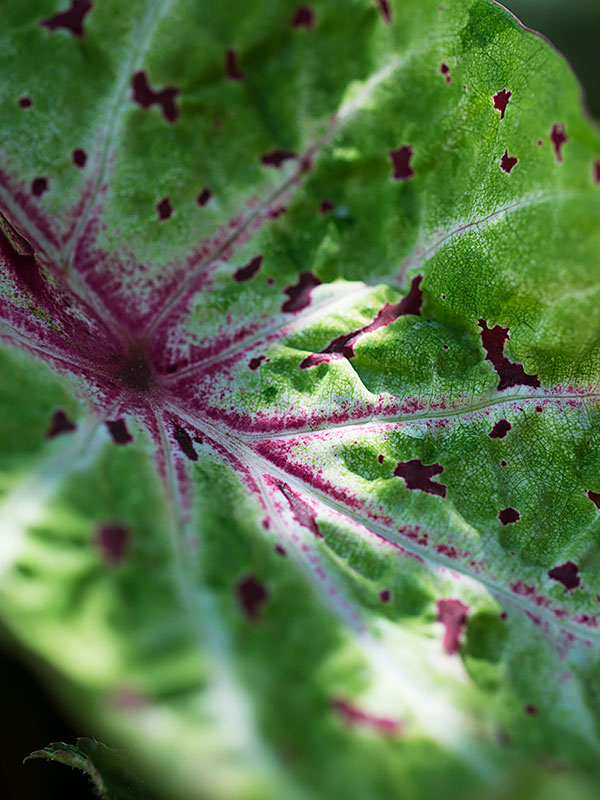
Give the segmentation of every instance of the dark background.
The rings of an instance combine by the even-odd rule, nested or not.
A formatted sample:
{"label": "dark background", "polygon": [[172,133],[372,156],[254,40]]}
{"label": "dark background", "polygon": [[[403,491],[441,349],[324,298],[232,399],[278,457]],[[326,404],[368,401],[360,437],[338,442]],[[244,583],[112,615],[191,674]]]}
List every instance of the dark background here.
{"label": "dark background", "polygon": [[[85,775],[62,766],[42,761],[32,761],[22,766],[22,760],[30,751],[40,748],[53,741],[75,742],[77,736],[92,735],[84,727],[67,718],[40,682],[41,672],[32,660],[25,659],[8,641],[7,637],[0,635],[0,707],[0,794],[8,800],[68,800],[72,798],[86,800],[95,796]],[[600,118],[600,81],[598,77],[600,62],[600,0],[509,0],[505,5],[527,25],[543,33],[567,58],[583,84],[589,109],[596,118]]]}

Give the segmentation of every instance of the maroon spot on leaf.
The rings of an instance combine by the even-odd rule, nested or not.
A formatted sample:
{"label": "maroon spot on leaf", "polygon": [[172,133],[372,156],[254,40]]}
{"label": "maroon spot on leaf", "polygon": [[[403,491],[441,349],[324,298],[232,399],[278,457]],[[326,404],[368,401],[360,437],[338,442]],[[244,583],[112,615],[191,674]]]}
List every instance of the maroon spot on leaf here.
{"label": "maroon spot on leaf", "polygon": [[322,350],[318,353],[314,353],[306,357],[300,364],[300,368],[305,369],[330,360],[336,357],[341,357],[350,359],[354,357],[354,347],[359,339],[364,335],[372,332],[388,325],[405,315],[420,315],[423,298],[421,287],[422,275],[413,277],[409,294],[398,303],[394,304],[386,303],[370,323],[347,334],[343,334],[335,338]]}
{"label": "maroon spot on leaf", "polygon": [[197,197],[197,202],[200,207],[204,206],[208,203],[212,196],[211,191],[205,187],[200,193]]}
{"label": "maroon spot on leaf", "polygon": [[514,157],[509,157],[506,149],[505,152],[501,159],[500,165],[502,170],[509,174],[518,162],[518,158]]}
{"label": "maroon spot on leaf", "polygon": [[504,356],[505,343],[508,338],[508,329],[497,325],[490,329],[484,320],[480,319],[478,324],[481,328],[481,335],[482,345],[486,352],[486,360],[489,360],[499,376],[498,391],[517,385],[528,385],[536,388],[540,386],[539,377],[525,373],[523,366],[512,362]]}
{"label": "maroon spot on leaf", "polygon": [[390,590],[385,589],[380,592],[379,595],[381,602],[385,603],[389,603],[391,596]]}
{"label": "maroon spot on leaf", "polygon": [[562,161],[562,146],[567,142],[569,137],[566,134],[566,130],[564,125],[560,125],[554,124],[550,134],[550,138],[553,144],[558,163]]}
{"label": "maroon spot on leaf", "polygon": [[436,620],[443,624],[445,628],[443,643],[443,648],[448,655],[452,655],[458,652],[460,648],[460,637],[463,629],[466,624],[468,616],[468,606],[459,600],[455,599],[442,599],[437,602],[438,615]]}
{"label": "maroon spot on leaf", "polygon": [[81,148],[78,148],[73,151],[72,155],[73,163],[79,168],[84,168],[87,160],[87,155],[85,150]]}
{"label": "maroon spot on leaf", "polygon": [[31,189],[33,196],[40,197],[44,192],[48,190],[49,186],[48,181],[46,177],[37,177],[32,181],[31,185]]}
{"label": "maroon spot on leaf", "polygon": [[440,73],[445,76],[446,82],[449,83],[451,82],[450,71],[449,67],[446,63],[442,63],[440,66]]}
{"label": "maroon spot on leaf", "polygon": [[384,456],[383,454],[379,454],[378,457],[378,461],[381,465],[382,464],[384,460]]}
{"label": "maroon spot on leaf", "polygon": [[263,165],[278,168],[287,160],[296,158],[298,154],[280,149],[276,149],[260,156],[260,160]]}
{"label": "maroon spot on leaf", "polygon": [[596,184],[600,184],[600,160],[596,160],[594,163],[593,168],[593,173],[594,181]]}
{"label": "maroon spot on leaf", "polygon": [[105,560],[112,565],[116,566],[122,562],[127,554],[129,542],[129,532],[127,528],[119,524],[100,525],[96,532],[95,542]]}
{"label": "maroon spot on leaf", "polygon": [[318,538],[323,538],[316,521],[316,515],[312,509],[303,499],[293,492],[287,484],[281,481],[277,481],[277,485],[279,489],[286,498],[294,516],[300,525],[308,529]]}
{"label": "maroon spot on leaf", "polygon": [[276,544],[274,548],[274,550],[279,556],[284,557],[287,555],[285,550],[281,545],[277,544]]}
{"label": "maroon spot on leaf", "polygon": [[393,179],[398,180],[407,180],[415,174],[410,164],[413,154],[413,147],[409,145],[403,145],[389,152],[390,157],[393,169]]}
{"label": "maroon spot on leaf", "polygon": [[496,93],[493,98],[494,102],[495,109],[499,111],[501,115],[501,120],[504,119],[505,113],[506,108],[512,95],[512,92],[503,89]]}
{"label": "maroon spot on leaf", "polygon": [[29,108],[33,105],[33,101],[32,100],[29,96],[22,96],[18,101],[18,105],[22,108]]}
{"label": "maroon spot on leaf", "polygon": [[203,442],[203,437],[201,436],[194,436],[193,439],[193,441],[199,444],[202,444]]}
{"label": "maroon spot on leaf", "polygon": [[178,110],[176,104],[176,98],[179,93],[179,89],[172,87],[166,87],[159,91],[153,91],[150,86],[145,71],[138,71],[133,77],[132,82],[133,96],[133,101],[147,109],[154,105],[160,106],[163,117],[170,123],[176,122],[178,115]]}
{"label": "maroon spot on leaf", "polygon": [[504,467],[507,465],[507,462],[504,460],[501,461],[501,466]]}
{"label": "maroon spot on leaf", "polygon": [[578,572],[578,568],[572,561],[568,561],[563,564],[555,567],[548,571],[548,575],[550,578],[559,582],[565,586],[565,590],[569,591],[580,586],[581,581]]}
{"label": "maroon spot on leaf", "polygon": [[511,507],[507,507],[499,512],[498,517],[502,524],[505,525],[512,524],[516,522],[520,519],[520,513],[515,509]]}
{"label": "maroon spot on leaf", "polygon": [[499,617],[502,621],[506,621],[508,617],[507,612],[503,611],[502,611],[499,616]]}
{"label": "maroon spot on leaf", "polygon": [[330,199],[325,199],[320,202],[319,208],[319,213],[324,214],[329,213],[335,209],[335,204]]}
{"label": "maroon spot on leaf", "polygon": [[276,206],[268,210],[268,217],[272,219],[276,219],[281,216],[287,212],[287,207],[282,205]]}
{"label": "maroon spot on leaf", "polygon": [[59,29],[67,30],[76,36],[80,37],[84,36],[83,22],[86,15],[91,11],[93,4],[90,0],[72,0],[70,6],[67,11],[57,13],[53,16],[39,23],[52,32]]}
{"label": "maroon spot on leaf", "polygon": [[402,727],[400,722],[386,717],[382,717],[368,713],[358,708],[346,700],[340,699],[335,699],[332,704],[337,713],[343,718],[345,722],[351,725],[364,725],[375,729],[382,734],[388,736],[395,736],[401,733]]}
{"label": "maroon spot on leaf", "polygon": [[297,283],[284,289],[284,293],[288,296],[288,300],[283,303],[282,308],[282,312],[292,313],[303,309],[310,304],[312,290],[321,284],[322,282],[313,272],[308,271],[300,273]]}
{"label": "maroon spot on leaf", "polygon": [[254,620],[258,619],[262,607],[268,598],[268,593],[264,585],[258,581],[251,574],[238,583],[236,587],[236,594],[241,607],[249,619]]}
{"label": "maroon spot on leaf", "polygon": [[292,27],[297,28],[303,27],[311,30],[315,24],[315,12],[309,5],[299,5],[296,10],[292,22]]}
{"label": "maroon spot on leaf", "polygon": [[592,491],[588,491],[586,492],[590,500],[595,504],[598,509],[600,509],[600,493],[597,493]]}
{"label": "maroon spot on leaf", "polygon": [[120,445],[125,445],[133,441],[133,437],[128,432],[125,421],[122,419],[118,419],[113,421],[109,420],[105,421],[106,426],[115,444]]}
{"label": "maroon spot on leaf", "polygon": [[496,439],[504,438],[512,426],[507,420],[502,419],[495,423],[491,431],[488,437]]}
{"label": "maroon spot on leaf", "polygon": [[449,348],[450,347],[446,344],[445,344],[442,346],[444,350],[448,350]]}
{"label": "maroon spot on leaf", "polygon": [[194,448],[192,440],[187,431],[174,422],[173,429],[174,437],[184,455],[189,459],[193,461],[198,461],[198,455]]}
{"label": "maroon spot on leaf", "polygon": [[165,197],[158,203],[156,207],[158,214],[159,219],[163,220],[167,219],[171,217],[173,212],[172,206],[169,198]]}
{"label": "maroon spot on leaf", "polygon": [[266,357],[266,356],[262,355],[261,356],[255,357],[251,359],[249,363],[249,367],[251,370],[255,370],[259,368],[261,364]]}
{"label": "maroon spot on leaf", "polygon": [[526,713],[530,715],[537,715],[538,711],[537,707],[531,704],[527,704],[524,708],[525,713]]}
{"label": "maroon spot on leaf", "polygon": [[243,267],[238,268],[234,274],[234,280],[238,282],[243,282],[251,279],[260,269],[263,259],[263,255],[258,255],[253,258]]}
{"label": "maroon spot on leaf", "polygon": [[225,56],[225,76],[230,80],[238,81],[239,80],[243,80],[244,74],[241,70],[239,64],[239,55],[235,49],[227,49]]}
{"label": "maroon spot on leaf", "polygon": [[111,701],[120,711],[133,711],[141,709],[149,705],[149,698],[134,689],[124,686],[116,689],[111,693]]}
{"label": "maroon spot on leaf", "polygon": [[424,465],[419,459],[415,459],[405,462],[398,462],[393,474],[398,477],[403,478],[408,489],[413,490],[418,490],[443,497],[446,497],[446,486],[431,480],[432,477],[441,473],[445,470],[440,464]]}
{"label": "maroon spot on leaf", "polygon": [[390,5],[389,0],[375,0],[381,15],[386,24],[390,24],[391,20],[391,9]]}
{"label": "maroon spot on leaf", "polygon": [[67,416],[63,410],[58,410],[53,413],[50,426],[46,434],[46,438],[53,438],[59,435],[72,432],[76,430],[76,426]]}

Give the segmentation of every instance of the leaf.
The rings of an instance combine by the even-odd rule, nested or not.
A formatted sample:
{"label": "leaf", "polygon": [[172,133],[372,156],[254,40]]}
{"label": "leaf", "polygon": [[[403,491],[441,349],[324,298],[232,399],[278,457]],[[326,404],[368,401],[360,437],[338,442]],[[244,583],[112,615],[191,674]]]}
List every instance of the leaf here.
{"label": "leaf", "polygon": [[191,0],[24,4],[9,0],[0,36],[7,59],[2,85],[1,280],[0,512],[2,523],[0,614],[16,637],[61,676],[60,688],[103,740],[128,745],[151,785],[168,798],[465,798],[594,798],[598,771],[599,730],[598,661],[600,479],[599,352],[600,138],[582,111],[576,81],[560,56],[498,4],[484,0],[264,2],[196,3]]}
{"label": "leaf", "polygon": [[103,743],[87,738],[78,738],[76,745],[59,742],[51,743],[42,749],[34,751],[25,758],[24,763],[33,759],[44,759],[57,762],[84,771],[89,777],[98,796],[104,800],[127,800],[131,798],[145,797],[136,788],[132,793],[130,779],[127,773],[125,755],[107,747]]}

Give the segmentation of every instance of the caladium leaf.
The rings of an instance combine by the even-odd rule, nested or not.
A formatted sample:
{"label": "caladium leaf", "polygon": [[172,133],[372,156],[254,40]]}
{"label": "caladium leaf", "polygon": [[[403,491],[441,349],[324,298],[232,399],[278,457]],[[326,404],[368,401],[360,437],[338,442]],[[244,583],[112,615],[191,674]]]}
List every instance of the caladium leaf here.
{"label": "caladium leaf", "polygon": [[473,797],[591,797],[598,777],[599,724],[600,336],[600,137],[583,114],[576,81],[558,53],[491,0],[338,0],[201,3],[190,1],[5,2],[2,14],[1,326],[2,364],[0,608],[5,625],[61,677],[60,689],[104,739],[125,743],[152,786],[170,798]]}

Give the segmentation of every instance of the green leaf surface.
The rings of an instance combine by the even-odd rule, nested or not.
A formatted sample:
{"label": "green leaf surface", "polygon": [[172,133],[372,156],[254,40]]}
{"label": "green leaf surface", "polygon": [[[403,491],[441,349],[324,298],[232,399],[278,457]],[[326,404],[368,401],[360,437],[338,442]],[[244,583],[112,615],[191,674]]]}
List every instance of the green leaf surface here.
{"label": "green leaf surface", "polygon": [[[59,689],[102,740],[130,747],[132,770],[164,797],[245,800],[347,798],[545,800],[596,797],[600,743],[600,549],[600,137],[582,110],[578,85],[559,53],[492,0],[318,0],[307,6],[281,0],[210,2],[4,0],[0,30],[2,119],[0,191],[0,615],[16,637],[61,676]],[[81,743],[69,753],[98,767]],[[123,785],[114,796],[145,796]]]}

